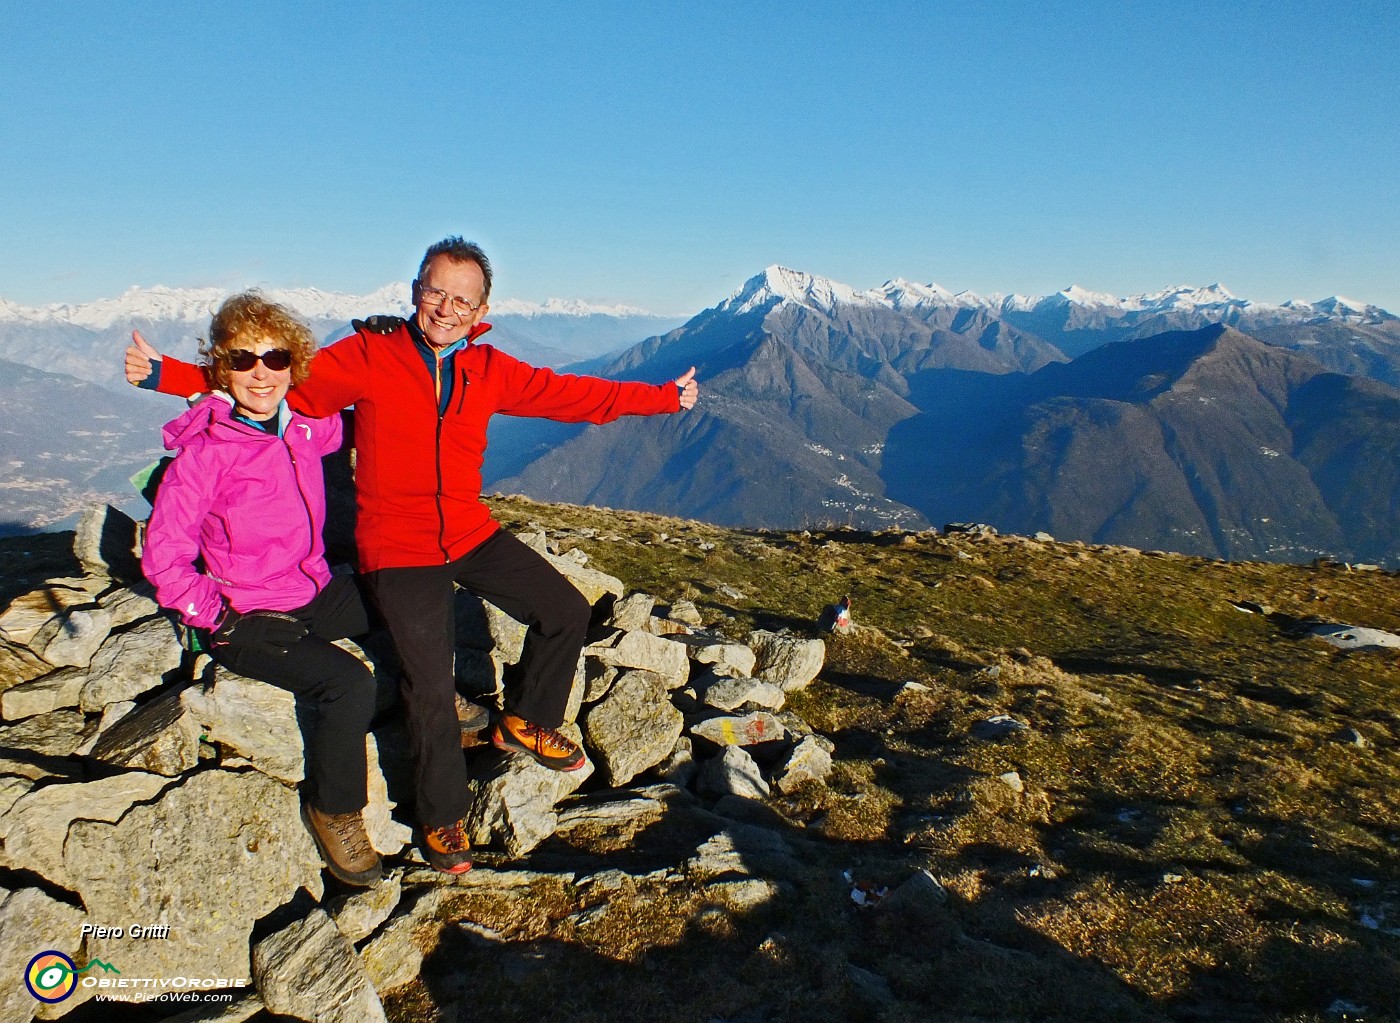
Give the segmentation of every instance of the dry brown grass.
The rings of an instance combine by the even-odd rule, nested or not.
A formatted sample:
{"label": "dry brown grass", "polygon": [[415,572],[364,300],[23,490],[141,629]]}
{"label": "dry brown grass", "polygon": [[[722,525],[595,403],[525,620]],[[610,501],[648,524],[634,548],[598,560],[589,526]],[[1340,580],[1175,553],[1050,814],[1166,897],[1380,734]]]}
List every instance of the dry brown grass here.
{"label": "dry brown grass", "polygon": [[[462,909],[508,933],[511,952],[486,953],[444,930],[425,977],[389,1000],[393,1019],[747,1020],[1200,1019],[1320,1021],[1337,999],[1367,1007],[1366,1020],[1400,1019],[1400,938],[1365,922],[1400,928],[1400,659],[1393,653],[1341,654],[1317,641],[1291,638],[1265,617],[1238,613],[1227,601],[1254,600],[1288,613],[1400,631],[1396,577],[1382,573],[1203,560],[1026,540],[834,531],[811,534],[736,531],[633,513],[541,505],[512,497],[495,501],[499,516],[520,529],[535,521],[629,584],[665,599],[692,598],[715,626],[741,639],[752,627],[807,629],[823,605],[849,592],[861,630],[829,641],[826,671],[790,705],[837,744],[837,768],[828,788],[811,787],[773,802],[806,870],[767,905],[747,910],[722,907],[689,882],[628,885],[593,919],[597,896],[568,888],[494,907],[488,899]],[[631,856],[633,872],[682,862],[701,835],[669,833],[664,824],[642,830],[624,851],[598,837],[548,843],[531,859],[552,869],[598,870]],[[944,910],[915,919],[853,907],[842,871],[874,885],[896,884],[926,866],[951,893]],[[1007,713],[1030,727],[999,741],[973,738],[974,724]],[[885,978],[887,1002],[864,990],[851,965]],[[1335,738],[1350,725],[1372,743],[1363,750]],[[998,778],[1015,770],[1021,793]]]}

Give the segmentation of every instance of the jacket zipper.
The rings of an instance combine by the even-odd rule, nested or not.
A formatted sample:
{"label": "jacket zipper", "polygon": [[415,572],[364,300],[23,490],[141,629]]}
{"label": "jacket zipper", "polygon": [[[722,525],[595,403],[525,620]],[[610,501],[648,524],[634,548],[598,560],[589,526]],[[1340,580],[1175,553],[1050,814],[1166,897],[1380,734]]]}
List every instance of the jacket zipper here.
{"label": "jacket zipper", "polygon": [[296,455],[289,442],[284,437],[283,442],[288,453],[298,494],[301,498],[308,525],[308,549],[305,557],[298,560],[298,569],[312,584],[319,593],[315,578],[305,569],[305,560],[310,557],[314,549],[314,522],[309,503],[306,497]]}
{"label": "jacket zipper", "polygon": [[436,448],[436,458],[437,488],[435,497],[439,521],[439,545],[445,564],[451,561],[445,542],[445,516],[442,503],[443,487],[442,456],[442,433],[443,417],[440,413],[437,418],[435,442]]}

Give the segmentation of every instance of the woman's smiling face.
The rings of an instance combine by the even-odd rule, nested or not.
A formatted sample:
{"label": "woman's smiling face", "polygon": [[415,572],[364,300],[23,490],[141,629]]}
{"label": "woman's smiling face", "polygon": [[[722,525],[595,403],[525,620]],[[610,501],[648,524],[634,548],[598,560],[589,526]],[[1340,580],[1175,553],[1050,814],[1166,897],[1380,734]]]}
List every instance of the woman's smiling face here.
{"label": "woman's smiling face", "polygon": [[[269,419],[276,414],[290,387],[291,377],[291,366],[278,370],[269,369],[263,360],[259,358],[250,369],[242,371],[229,367],[229,391],[241,413],[250,419],[261,421]],[[240,344],[239,349],[258,355],[278,349],[276,343],[261,339],[251,344]]]}

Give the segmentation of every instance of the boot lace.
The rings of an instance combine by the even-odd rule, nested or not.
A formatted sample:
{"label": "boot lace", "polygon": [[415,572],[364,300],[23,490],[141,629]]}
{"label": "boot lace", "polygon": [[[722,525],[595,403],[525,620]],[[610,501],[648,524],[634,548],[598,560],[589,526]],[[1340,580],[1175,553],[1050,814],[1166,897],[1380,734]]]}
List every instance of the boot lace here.
{"label": "boot lace", "polygon": [[440,845],[445,852],[453,853],[465,851],[470,847],[462,827],[462,821],[432,829],[430,836],[436,844]]}
{"label": "boot lace", "polygon": [[533,743],[535,750],[542,754],[568,755],[574,753],[577,747],[574,743],[557,730],[526,722],[519,734],[522,739]]}
{"label": "boot lace", "polygon": [[330,828],[345,845],[352,856],[364,856],[374,854],[359,814],[329,815],[325,820]]}

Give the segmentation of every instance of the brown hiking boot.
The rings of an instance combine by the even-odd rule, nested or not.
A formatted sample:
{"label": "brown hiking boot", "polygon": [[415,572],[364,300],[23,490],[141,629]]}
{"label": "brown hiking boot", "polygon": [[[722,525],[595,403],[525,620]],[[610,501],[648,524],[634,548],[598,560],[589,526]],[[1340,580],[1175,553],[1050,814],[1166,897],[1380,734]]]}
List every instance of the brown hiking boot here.
{"label": "brown hiking boot", "polygon": [[326,814],[305,803],[302,809],[303,821],[316,844],[327,867],[336,878],[350,885],[369,886],[379,881],[383,875],[381,859],[370,843],[360,812],[336,815]]}
{"label": "brown hiking boot", "polygon": [[542,765],[553,770],[565,772],[582,768],[587,761],[582,748],[555,729],[547,728],[528,722],[518,716],[508,713],[503,715],[492,732],[492,743],[502,750],[526,753]]}
{"label": "brown hiking boot", "polygon": [[455,695],[456,703],[456,711],[460,731],[462,748],[466,749],[483,744],[489,741],[490,712],[485,708],[470,702],[459,693]]}
{"label": "brown hiking boot", "polygon": [[456,823],[432,829],[424,828],[422,848],[428,863],[437,871],[448,874],[461,874],[471,869],[472,864],[469,858],[470,845],[463,829],[464,820]]}

